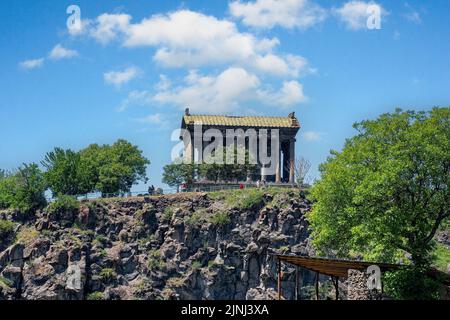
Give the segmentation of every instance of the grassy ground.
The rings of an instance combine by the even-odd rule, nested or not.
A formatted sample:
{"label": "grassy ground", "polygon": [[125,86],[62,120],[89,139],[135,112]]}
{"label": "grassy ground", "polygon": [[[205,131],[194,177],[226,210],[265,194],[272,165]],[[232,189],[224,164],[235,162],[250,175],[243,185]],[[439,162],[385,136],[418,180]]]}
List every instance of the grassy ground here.
{"label": "grassy ground", "polygon": [[449,249],[445,246],[441,244],[438,244],[436,249],[434,253],[436,258],[434,263],[437,268],[442,271],[447,271],[447,267],[450,262],[450,249]]}
{"label": "grassy ground", "polygon": [[[145,196],[118,197],[106,198],[99,198],[84,200],[90,202],[106,202],[129,201],[137,201],[142,200],[146,197],[155,199],[164,197],[165,198],[186,198],[188,199],[200,194],[204,193],[208,194],[209,198],[215,200],[226,200],[229,204],[233,203],[237,203],[241,206],[246,207],[257,201],[261,198],[263,194],[267,192],[274,196],[278,194],[294,193],[298,194],[299,190],[291,188],[270,187],[265,189],[249,188],[241,190],[240,189],[226,190],[207,192],[183,192],[163,195]],[[249,201],[249,204],[244,202]]]}

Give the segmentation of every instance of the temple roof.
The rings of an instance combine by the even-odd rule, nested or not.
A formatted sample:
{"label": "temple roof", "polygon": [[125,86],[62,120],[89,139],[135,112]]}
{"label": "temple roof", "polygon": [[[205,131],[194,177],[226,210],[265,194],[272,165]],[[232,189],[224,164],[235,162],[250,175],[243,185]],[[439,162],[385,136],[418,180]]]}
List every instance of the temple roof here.
{"label": "temple roof", "polygon": [[212,115],[195,115],[185,114],[183,118],[184,125],[192,125],[195,123],[200,123],[203,125],[232,127],[250,127],[273,128],[300,128],[300,123],[295,117],[294,113],[292,113],[286,117],[251,116],[234,116]]}

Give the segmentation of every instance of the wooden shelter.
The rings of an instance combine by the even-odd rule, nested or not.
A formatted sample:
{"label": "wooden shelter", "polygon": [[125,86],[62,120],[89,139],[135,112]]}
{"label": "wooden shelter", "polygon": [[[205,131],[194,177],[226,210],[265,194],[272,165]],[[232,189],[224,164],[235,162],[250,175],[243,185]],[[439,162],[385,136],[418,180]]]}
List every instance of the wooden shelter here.
{"label": "wooden shelter", "polygon": [[319,300],[319,275],[322,274],[331,277],[336,293],[336,300],[339,300],[339,295],[338,284],[339,278],[347,278],[349,269],[350,270],[366,271],[369,266],[373,265],[377,265],[382,272],[395,270],[400,268],[403,265],[395,264],[390,264],[373,262],[332,259],[315,257],[301,256],[275,254],[273,255],[278,261],[278,299],[281,299],[282,292],[281,285],[282,278],[281,265],[282,262],[291,264],[296,266],[295,283],[296,283],[295,296],[297,300],[299,296],[299,267],[312,271],[316,273],[315,283],[316,299]]}

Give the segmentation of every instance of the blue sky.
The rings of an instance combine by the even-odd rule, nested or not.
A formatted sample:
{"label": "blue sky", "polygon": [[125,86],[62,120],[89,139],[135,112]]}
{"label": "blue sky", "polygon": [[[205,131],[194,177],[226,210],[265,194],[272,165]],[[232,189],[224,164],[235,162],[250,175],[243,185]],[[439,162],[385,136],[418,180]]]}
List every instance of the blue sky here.
{"label": "blue sky", "polygon": [[[161,168],[170,161],[170,151],[176,143],[170,140],[171,132],[179,127],[183,110],[188,105],[195,113],[281,115],[295,111],[302,125],[297,141],[297,153],[313,163],[312,176],[318,176],[317,165],[325,160],[331,149],[340,149],[347,138],[353,135],[352,123],[392,111],[397,107],[417,110],[450,105],[450,0],[418,1],[326,1],[312,0],[196,1],[122,1],[120,7],[116,1],[19,1],[5,0],[0,2],[0,65],[0,168],[11,170],[23,162],[39,162],[46,152],[57,146],[77,150],[91,143],[111,143],[122,137],[139,146],[152,163],[148,170],[151,183],[161,186]],[[69,5],[78,5],[81,10],[82,28],[76,32],[67,30],[66,22],[69,16],[65,11]],[[367,6],[374,4],[381,8],[381,29],[368,30],[367,25]]]}

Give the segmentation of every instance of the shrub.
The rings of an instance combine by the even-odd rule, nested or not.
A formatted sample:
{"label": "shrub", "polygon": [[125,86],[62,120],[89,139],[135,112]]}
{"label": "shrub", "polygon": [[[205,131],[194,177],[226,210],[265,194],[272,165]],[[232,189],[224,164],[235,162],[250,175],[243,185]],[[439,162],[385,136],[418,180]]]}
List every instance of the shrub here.
{"label": "shrub", "polygon": [[285,254],[285,253],[289,252],[290,249],[289,246],[281,246],[279,249],[281,253]]}
{"label": "shrub", "polygon": [[193,265],[191,266],[193,270],[197,270],[201,268],[202,265],[200,261],[195,261],[191,264]]}
{"label": "shrub", "polygon": [[215,214],[210,217],[210,222],[215,225],[218,226],[223,226],[229,224],[231,221],[230,217],[228,213],[229,212],[222,211],[224,212],[219,212]]}
{"label": "shrub", "polygon": [[1,276],[0,277],[0,288],[2,288],[2,287],[6,289],[11,288],[13,286],[13,282],[12,281]]}
{"label": "shrub", "polygon": [[51,237],[52,233],[50,230],[46,229],[44,230],[43,231],[42,229],[41,234],[46,237]]}
{"label": "shrub", "polygon": [[48,205],[46,211],[51,214],[67,212],[77,212],[79,208],[79,201],[72,196],[64,195],[57,197],[56,201],[53,202]]}
{"label": "shrub", "polygon": [[104,300],[105,298],[104,293],[99,291],[95,292],[93,292],[87,295],[87,300]]}
{"label": "shrub", "polygon": [[99,252],[100,257],[106,257],[108,254],[106,250],[107,249],[100,249]]}
{"label": "shrub", "polygon": [[261,190],[257,189],[252,189],[248,191],[243,193],[238,204],[238,208],[240,209],[244,209],[246,210],[254,208],[258,206],[262,206],[264,203],[263,194],[265,193]]}
{"label": "shrub", "polygon": [[162,258],[162,255],[160,251],[158,250],[150,250],[148,253],[148,261],[147,265],[149,269],[162,270],[165,268],[166,264]]}
{"label": "shrub", "polygon": [[179,287],[183,286],[186,280],[182,277],[172,277],[174,278],[169,278],[166,283],[167,286],[174,287]]}
{"label": "shrub", "polygon": [[15,224],[13,222],[6,220],[0,219],[0,252],[8,246],[12,240],[13,239],[14,229]]}
{"label": "shrub", "polygon": [[14,227],[14,223],[10,221],[6,220],[0,219],[0,241],[7,238],[13,233]]}
{"label": "shrub", "polygon": [[110,268],[106,268],[102,269],[99,275],[102,280],[108,282],[116,279],[117,278],[117,274],[114,269]]}
{"label": "shrub", "polygon": [[144,292],[146,288],[149,284],[149,280],[145,278],[141,280],[135,285],[135,293],[137,293]]}
{"label": "shrub", "polygon": [[430,277],[424,269],[413,267],[387,273],[384,276],[385,290],[388,295],[396,299],[405,300],[434,300],[440,298],[440,290],[442,285],[438,279]]}
{"label": "shrub", "polygon": [[258,189],[246,189],[244,190],[239,190],[228,193],[225,198],[227,204],[242,210],[248,210],[264,205],[264,200],[263,196],[265,191]]}
{"label": "shrub", "polygon": [[163,212],[163,216],[164,220],[171,220],[174,212],[174,208],[172,207],[166,207]]}
{"label": "shrub", "polygon": [[278,190],[274,192],[273,193],[271,188],[271,194],[273,194],[273,199],[271,203],[272,205],[282,209],[288,208],[290,205],[290,200],[294,198],[294,194],[290,192],[279,192]]}
{"label": "shrub", "polygon": [[140,246],[145,246],[148,242],[152,242],[152,241],[156,240],[156,236],[155,234],[151,234],[139,239],[138,242]]}
{"label": "shrub", "polygon": [[93,241],[95,245],[99,245],[102,246],[106,244],[109,240],[105,236],[101,235],[97,235],[94,239]]}
{"label": "shrub", "polygon": [[197,225],[201,223],[201,222],[205,220],[205,216],[207,215],[206,209],[199,208],[201,209],[197,209],[193,214],[186,218],[185,219],[185,223],[191,226]]}
{"label": "shrub", "polygon": [[33,227],[22,227],[17,235],[16,240],[17,243],[20,243],[26,246],[29,244],[40,235],[39,231],[38,231]]}
{"label": "shrub", "polygon": [[443,245],[438,243],[436,248],[434,252],[434,263],[438,269],[445,272],[447,271],[447,267],[450,263],[450,251],[447,247]]}

